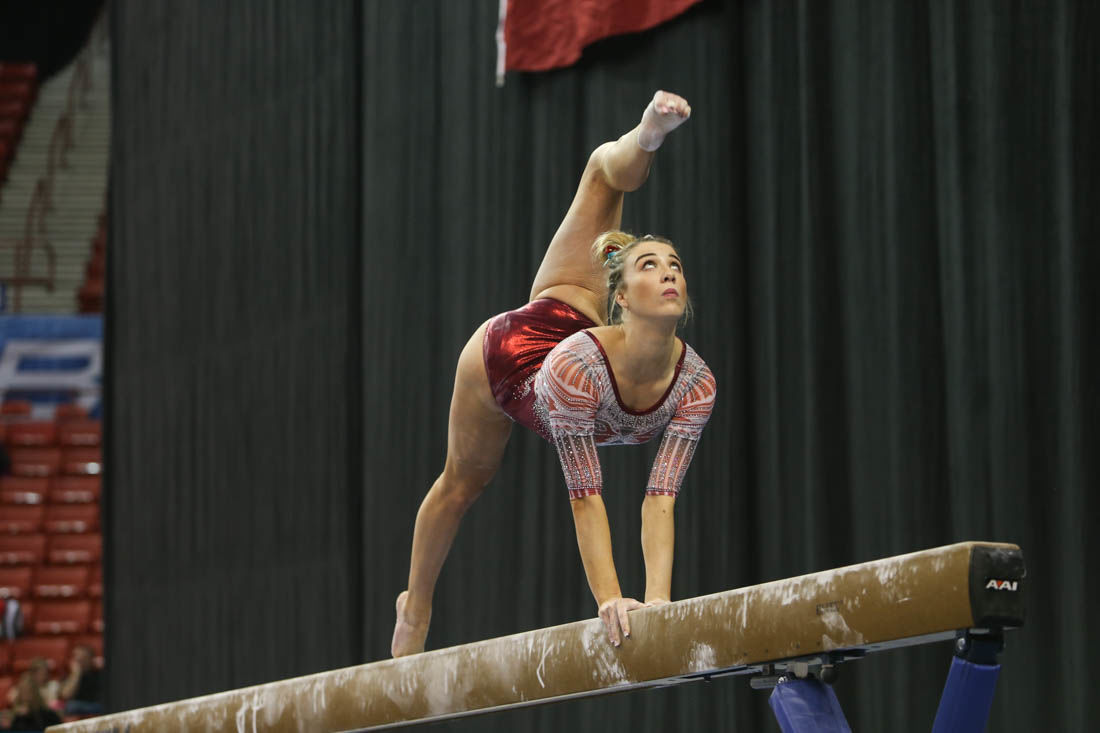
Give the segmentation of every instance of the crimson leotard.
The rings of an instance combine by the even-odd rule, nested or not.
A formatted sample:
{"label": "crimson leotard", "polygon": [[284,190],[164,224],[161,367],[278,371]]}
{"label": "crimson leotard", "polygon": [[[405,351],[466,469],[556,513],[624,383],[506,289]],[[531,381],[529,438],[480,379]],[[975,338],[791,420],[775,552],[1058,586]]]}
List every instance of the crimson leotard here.
{"label": "crimson leotard", "polygon": [[552,349],[569,336],[583,329],[597,326],[592,320],[564,302],[550,298],[542,298],[530,302],[520,308],[497,315],[488,322],[483,341],[483,357],[491,389],[498,406],[516,422],[538,433],[545,439],[552,442],[552,436],[546,426],[537,421],[534,408],[535,398],[533,382],[545,359]]}

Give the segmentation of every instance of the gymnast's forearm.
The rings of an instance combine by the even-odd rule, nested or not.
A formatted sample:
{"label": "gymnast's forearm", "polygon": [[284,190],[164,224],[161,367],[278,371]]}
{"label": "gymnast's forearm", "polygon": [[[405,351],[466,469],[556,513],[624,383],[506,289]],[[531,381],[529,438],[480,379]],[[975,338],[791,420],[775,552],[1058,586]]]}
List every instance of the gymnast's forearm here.
{"label": "gymnast's forearm", "polygon": [[598,606],[602,605],[606,600],[622,597],[613,559],[609,526],[605,506],[599,494],[570,500],[576,529],[578,545],[586,575],[592,592]]}
{"label": "gymnast's forearm", "polygon": [[671,594],[671,580],[673,564],[675,531],[674,526],[674,510],[675,496],[655,495],[646,495],[642,505],[642,526],[641,535],[643,554],[646,570],[646,585],[645,602],[669,601]]}

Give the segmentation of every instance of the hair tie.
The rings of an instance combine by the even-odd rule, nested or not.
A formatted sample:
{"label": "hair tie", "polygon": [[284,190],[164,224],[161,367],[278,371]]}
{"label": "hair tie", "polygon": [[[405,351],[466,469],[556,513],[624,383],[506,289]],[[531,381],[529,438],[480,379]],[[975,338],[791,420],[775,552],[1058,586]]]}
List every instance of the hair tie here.
{"label": "hair tie", "polygon": [[615,254],[620,248],[612,245],[605,250],[606,256],[607,261],[610,261]]}

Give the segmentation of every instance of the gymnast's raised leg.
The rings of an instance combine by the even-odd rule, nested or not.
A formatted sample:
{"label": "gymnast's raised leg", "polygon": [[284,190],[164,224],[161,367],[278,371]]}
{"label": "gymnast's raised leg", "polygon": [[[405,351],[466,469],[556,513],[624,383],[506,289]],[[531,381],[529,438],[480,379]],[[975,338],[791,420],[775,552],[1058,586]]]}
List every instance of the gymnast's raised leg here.
{"label": "gymnast's raised leg", "polygon": [[[397,616],[390,652],[396,657],[423,651],[429,626],[435,583],[463,516],[498,470],[513,423],[497,404],[491,391],[482,351],[487,321],[476,330],[459,355],[448,425],[448,449],[444,469],[426,495],[415,522],[408,586],[396,599]],[[590,156],[573,202],[547,250],[531,290],[531,300],[550,296],[569,305],[599,325],[605,322],[606,285],[599,264],[593,260],[589,249],[597,234],[620,227],[624,192],[637,189],[647,179],[653,155],[667,133],[686,120],[691,110],[682,98],[659,91],[643,114],[641,123],[616,141],[600,145]]]}

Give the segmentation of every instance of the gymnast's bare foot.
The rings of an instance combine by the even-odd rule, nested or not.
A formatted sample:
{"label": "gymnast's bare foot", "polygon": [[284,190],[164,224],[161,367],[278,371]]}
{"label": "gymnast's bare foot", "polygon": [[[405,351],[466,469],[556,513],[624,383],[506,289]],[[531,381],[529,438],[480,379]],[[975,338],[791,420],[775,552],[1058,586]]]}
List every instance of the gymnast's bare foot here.
{"label": "gymnast's bare foot", "polygon": [[653,151],[660,147],[666,135],[684,122],[690,117],[691,109],[686,100],[679,96],[668,92],[657,91],[644,112],[639,128],[638,137],[638,145],[647,151]]}
{"label": "gymnast's bare foot", "polygon": [[394,658],[423,652],[431,615],[429,610],[426,618],[422,620],[414,619],[407,615],[405,611],[408,595],[407,589],[398,595],[396,603],[396,620],[394,632],[391,644],[391,653]]}

